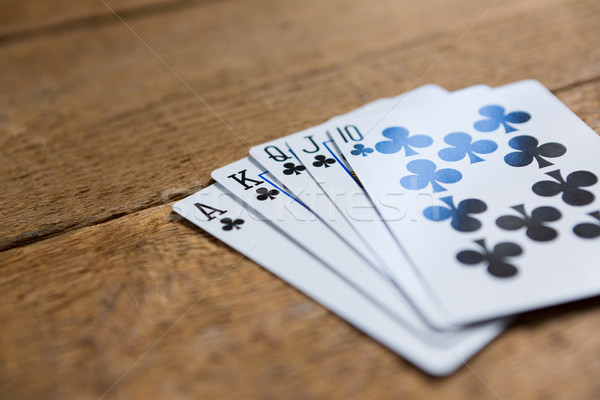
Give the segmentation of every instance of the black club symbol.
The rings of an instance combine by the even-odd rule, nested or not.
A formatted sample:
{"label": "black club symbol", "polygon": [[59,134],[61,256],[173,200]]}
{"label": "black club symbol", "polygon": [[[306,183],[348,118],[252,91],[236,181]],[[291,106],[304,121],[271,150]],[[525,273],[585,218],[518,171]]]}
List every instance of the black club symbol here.
{"label": "black club symbol", "polygon": [[562,199],[568,204],[575,206],[581,206],[589,204],[594,201],[594,195],[590,192],[580,188],[594,185],[598,180],[596,176],[592,173],[587,171],[577,171],[572,173],[567,176],[566,180],[563,179],[560,170],[555,170],[545,174],[556,180],[558,182],[550,181],[541,181],[534,184],[532,188],[533,192],[540,196],[549,197],[554,196],[562,192]]}
{"label": "black club symbol", "polygon": [[326,156],[322,155],[317,155],[314,157],[315,161],[313,162],[313,166],[318,167],[323,167],[328,168],[329,164],[333,164],[335,163],[335,159],[331,158],[327,158]]}
{"label": "black club symbol", "polygon": [[589,215],[596,219],[599,222],[593,223],[581,223],[577,225],[573,228],[573,232],[578,236],[582,238],[588,239],[592,239],[600,236],[600,211],[590,212]]}
{"label": "black club symbol", "polygon": [[256,190],[256,193],[258,193],[258,196],[256,197],[259,201],[263,201],[269,199],[273,199],[280,193],[279,191],[275,189],[269,190],[267,188],[261,187]]}
{"label": "black club symbol", "polygon": [[302,165],[295,165],[294,163],[290,162],[284,164],[284,168],[283,173],[286,175],[291,175],[293,174],[298,175],[303,171],[307,168],[306,167]]}
{"label": "black club symbol", "polygon": [[526,234],[530,239],[541,242],[553,240],[558,235],[555,229],[545,225],[546,222],[552,222],[561,218],[560,211],[552,207],[539,207],[533,210],[529,216],[526,212],[523,204],[522,204],[512,207],[522,216],[507,215],[501,216],[496,220],[496,224],[501,228],[507,230],[517,230],[526,227]]}
{"label": "black club symbol", "polygon": [[470,215],[481,213],[487,209],[487,205],[482,201],[477,199],[467,199],[460,202],[455,206],[452,196],[448,196],[439,199],[449,207],[437,206],[427,207],[423,212],[425,217],[433,221],[442,221],[451,218],[451,226],[458,231],[463,232],[472,232],[478,230],[482,225],[480,221]]}
{"label": "black club symbol", "polygon": [[225,225],[221,228],[226,231],[230,231],[235,228],[237,231],[237,229],[241,229],[240,225],[244,224],[245,221],[242,219],[237,219],[233,220],[230,218],[224,218],[219,221]]}
{"label": "black club symbol", "polygon": [[563,156],[566,152],[566,147],[559,143],[551,142],[540,145],[537,139],[531,136],[519,136],[512,139],[508,142],[510,147],[518,151],[507,154],[504,159],[507,164],[514,167],[521,167],[526,166],[532,163],[534,159],[537,161],[539,168],[543,168],[554,164],[544,158],[553,158]]}
{"label": "black club symbol", "polygon": [[499,278],[505,278],[517,275],[518,269],[504,260],[507,258],[517,256],[523,253],[522,248],[517,244],[509,242],[504,242],[497,244],[491,252],[487,247],[484,239],[474,240],[482,249],[481,251],[471,250],[465,250],[458,253],[456,257],[462,263],[468,265],[476,265],[482,263],[487,263],[487,271],[492,275]]}

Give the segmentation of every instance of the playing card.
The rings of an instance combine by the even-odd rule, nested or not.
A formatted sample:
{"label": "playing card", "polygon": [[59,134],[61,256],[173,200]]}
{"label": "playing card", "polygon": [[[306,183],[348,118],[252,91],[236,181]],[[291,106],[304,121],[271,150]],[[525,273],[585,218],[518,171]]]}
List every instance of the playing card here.
{"label": "playing card", "polygon": [[450,333],[436,333],[415,319],[409,311],[405,311],[405,321],[393,318],[365,296],[350,283],[328,268],[317,258],[300,248],[288,237],[270,223],[264,221],[217,183],[176,203],[172,209],[193,223],[224,242],[286,281],[419,367],[433,375],[446,375],[457,368],[504,329],[503,323],[486,324]]}
{"label": "playing card", "polygon": [[[433,326],[439,329],[450,328],[453,324],[446,319],[446,311],[439,307],[436,297],[431,295],[415,271],[411,266],[379,214],[359,183],[327,132],[326,126],[317,126],[286,137],[286,144],[307,169],[312,178],[319,184],[320,188],[336,206],[341,214],[345,217],[362,238],[376,254],[378,260],[386,267],[386,271],[395,270],[391,277],[401,277],[401,279],[394,279],[394,283]],[[432,93],[427,97],[419,96],[413,98],[409,96],[380,101],[375,107],[370,107],[367,113],[375,115],[388,112],[397,104],[403,107],[409,107],[441,99],[446,95],[442,92]],[[462,91],[489,90],[487,86],[479,85]],[[345,116],[358,116],[366,114],[359,109]]]}
{"label": "playing card", "polygon": [[317,256],[322,262],[362,290],[391,315],[401,316],[405,307],[405,301],[362,257],[355,249],[339,238],[333,230],[319,219],[306,206],[295,199],[287,189],[257,163],[247,157],[212,172],[213,178],[266,219],[292,237],[300,245]]}
{"label": "playing card", "polygon": [[[387,274],[378,255],[365,241],[343,214],[341,214],[336,206],[306,171],[306,166],[302,165],[295,154],[291,152],[286,144],[286,140],[291,137],[300,136],[302,132],[252,147],[249,154],[285,186],[287,190],[303,203],[355,250],[365,260],[383,276]],[[427,85],[413,91],[405,96],[413,102],[423,102],[435,95],[442,95],[447,92],[438,86],[432,85]],[[377,100],[360,108],[364,112],[375,112],[382,109],[390,100],[407,100],[403,98]],[[316,142],[311,144],[317,146]]]}
{"label": "playing card", "polygon": [[329,132],[411,261],[456,324],[467,323],[516,313],[595,295],[600,292],[600,272],[597,267],[598,185],[599,164],[595,153],[600,149],[600,140],[594,132],[537,81],[523,81],[482,93],[464,93],[450,96],[451,100],[409,109],[398,108],[383,118],[342,117],[328,124]]}

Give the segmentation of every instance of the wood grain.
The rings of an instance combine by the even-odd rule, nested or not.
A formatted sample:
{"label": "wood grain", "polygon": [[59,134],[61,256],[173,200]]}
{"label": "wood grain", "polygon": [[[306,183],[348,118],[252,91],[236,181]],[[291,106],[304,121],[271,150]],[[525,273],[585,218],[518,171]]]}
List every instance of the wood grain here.
{"label": "wood grain", "polygon": [[[451,90],[478,83],[497,85],[530,77],[542,81],[595,130],[600,131],[600,3],[594,0],[501,1],[490,11],[493,2],[424,0],[379,2],[298,0],[210,1],[127,0],[108,2],[197,94],[193,94],[99,2],[29,1],[0,3],[0,203],[0,398],[5,399],[122,399],[140,398],[377,399],[590,399],[599,398],[600,342],[600,300],[596,299],[530,313],[450,378],[430,378],[272,275],[170,212],[171,202],[207,185],[211,170],[247,155],[247,144],[254,145],[315,124],[376,98],[394,95],[416,84],[437,83]],[[205,100],[234,132],[201,103]]]}
{"label": "wood grain", "polygon": [[[489,9],[490,3],[459,1],[450,3],[433,0],[414,2],[408,5],[386,0],[374,7],[360,1],[304,2],[261,1],[204,3],[164,15],[150,15],[133,20],[131,27],[234,129],[233,133],[191,93],[120,22],[0,46],[1,73],[0,124],[0,174],[10,189],[1,192],[0,248],[8,248],[71,229],[97,223],[187,194],[205,184],[211,170],[246,155],[246,143],[253,145],[307,127],[375,98],[400,93],[416,83],[435,82],[451,89],[482,82],[496,85],[524,78],[536,78],[554,89],[600,76],[600,48],[593,44],[600,35],[600,4],[596,1],[562,1],[502,2],[438,64],[434,63]],[[435,64],[424,80],[419,78]]]}
{"label": "wood grain", "polygon": [[[109,9],[99,1],[80,1],[76,2],[63,0],[55,0],[51,2],[7,0],[2,3],[2,13],[0,13],[0,43],[28,40],[35,37],[84,28],[101,24],[109,24],[114,22],[114,17]],[[133,18],[151,13],[164,13],[176,8],[184,7],[194,2],[187,0],[104,0],[107,5],[125,18]]]}

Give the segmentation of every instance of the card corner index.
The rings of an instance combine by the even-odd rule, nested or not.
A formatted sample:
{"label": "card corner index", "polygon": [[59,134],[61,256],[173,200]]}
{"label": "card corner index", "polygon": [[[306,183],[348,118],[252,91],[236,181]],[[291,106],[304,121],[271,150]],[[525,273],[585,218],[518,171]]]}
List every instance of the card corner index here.
{"label": "card corner index", "polygon": [[251,147],[249,151],[250,156],[257,162],[260,163],[268,159],[272,159],[276,161],[283,161],[287,159],[291,158],[291,156],[286,154],[279,148],[281,144],[285,145],[284,137],[282,137]]}
{"label": "card corner index", "polygon": [[216,206],[208,204],[204,202],[198,201],[194,201],[193,205],[198,211],[204,215],[207,220],[204,221],[209,222],[227,213],[228,210],[224,210],[216,207]]}
{"label": "card corner index", "polygon": [[250,177],[247,176],[248,168],[243,168],[238,171],[231,174],[227,175],[228,182],[234,181],[243,187],[244,190],[249,190],[264,183],[264,180],[260,180],[260,174],[255,178],[254,176]]}

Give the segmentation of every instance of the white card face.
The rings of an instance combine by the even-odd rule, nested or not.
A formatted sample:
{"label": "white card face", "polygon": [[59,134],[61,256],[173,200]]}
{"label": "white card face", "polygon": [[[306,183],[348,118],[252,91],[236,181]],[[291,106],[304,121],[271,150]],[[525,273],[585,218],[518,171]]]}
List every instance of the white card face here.
{"label": "white card face", "polygon": [[[444,329],[452,326],[445,309],[439,307],[436,297],[431,294],[407,259],[393,236],[364,191],[357,182],[324,126],[320,125],[286,137],[286,143],[320,187],[335,204],[339,211],[374,252],[379,262],[384,265],[389,276],[430,324],[439,329]],[[425,104],[445,98],[447,91],[430,91],[427,97],[421,95],[417,96],[403,95],[370,104],[367,111],[363,107],[344,116],[375,115],[389,112],[392,106],[406,108]],[[490,90],[487,86],[480,85],[464,89],[463,91],[481,91]]]}
{"label": "white card face", "polygon": [[[426,318],[429,323],[438,329],[450,328],[453,324],[448,318],[446,310],[440,307],[437,301],[437,297],[431,294],[411,265],[393,236],[366,194],[352,176],[352,171],[348,169],[338,149],[328,135],[326,130],[316,128],[305,131],[305,136],[291,138],[288,143],[292,149],[330,199],[335,199],[335,203],[340,213],[345,216],[378,257],[378,261],[386,268],[385,272],[400,290],[408,297],[415,308]],[[310,144],[318,143],[319,149],[315,154],[309,154],[303,153],[307,141],[306,136],[311,137]]]}
{"label": "white card face", "polygon": [[[387,274],[380,262],[380,258],[369,246],[344,215],[340,213],[336,206],[306,171],[306,167],[299,162],[297,155],[290,151],[286,143],[289,138],[304,136],[303,131],[253,147],[250,151],[251,156],[286,187],[289,192],[306,205],[320,218],[382,275]],[[389,109],[389,101],[401,102],[415,102],[421,105],[434,95],[442,95],[447,92],[439,86],[427,85],[413,91],[413,92],[390,99],[381,99],[368,104],[358,109],[364,112],[378,112]],[[319,147],[317,143],[312,143],[315,148]],[[399,98],[406,95],[406,98]]]}
{"label": "white card face", "polygon": [[405,306],[405,300],[394,288],[381,278],[369,264],[365,262],[355,250],[345,242],[329,227],[320,220],[307,208],[296,200],[280,183],[258,164],[247,157],[212,172],[212,177],[228,190],[255,210],[262,216],[294,238],[296,242],[316,255],[321,261],[361,289],[389,313],[401,317],[405,317],[402,313]]}
{"label": "white card face", "polygon": [[407,321],[401,321],[391,317],[351,284],[329,269],[316,258],[300,248],[288,237],[249,211],[246,206],[220,186],[216,184],[178,202],[173,207],[175,211],[193,223],[261,265],[317,301],[422,369],[433,375],[447,375],[457,368],[503,330],[505,326],[501,323],[486,324],[450,333],[435,333],[419,323],[409,322],[411,313],[406,309]]}
{"label": "white card face", "polygon": [[600,169],[597,153],[600,149],[600,138],[537,81],[523,81],[483,93],[454,95],[450,101],[419,109],[396,110],[383,119],[340,118],[328,126],[333,138],[411,260],[456,323],[467,323],[511,314],[600,294],[600,271],[598,267],[598,217],[600,186],[597,182]]}
{"label": "white card face", "polygon": [[[340,215],[336,208],[329,199],[320,189],[317,183],[311,178],[306,169],[289,150],[283,140],[279,139],[261,146],[261,150],[250,149],[254,159],[274,176],[280,182],[284,185],[289,192],[308,207],[356,251],[366,261],[373,267],[381,271],[374,254],[361,239],[344,217]],[[263,151],[266,156],[269,152],[273,157],[263,156]]]}
{"label": "white card face", "polygon": [[[450,324],[445,321],[443,312],[435,302],[436,298],[426,291],[425,287],[409,265],[400,248],[363,190],[352,175],[324,126],[320,125],[285,137],[286,144],[305,167],[324,193],[372,250],[378,262],[386,268],[385,274],[392,277],[402,276],[394,283],[408,296],[415,306],[430,323],[437,328],[447,328]],[[396,98],[380,100],[349,113],[353,115],[375,115],[389,111],[392,105],[399,101],[403,107],[443,98],[446,94],[444,89],[428,90],[427,96],[407,96],[399,100],[401,95]],[[392,268],[395,272],[389,273]]]}

